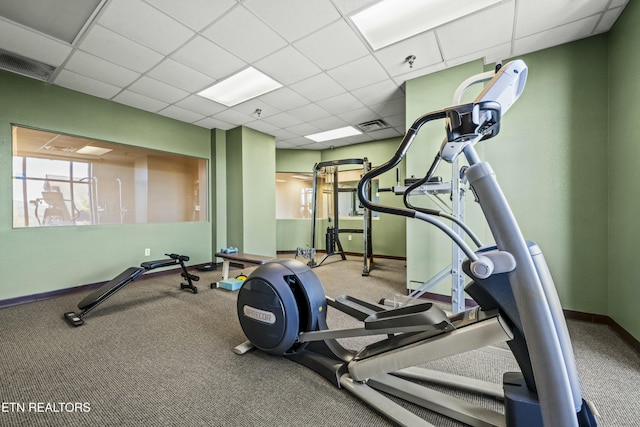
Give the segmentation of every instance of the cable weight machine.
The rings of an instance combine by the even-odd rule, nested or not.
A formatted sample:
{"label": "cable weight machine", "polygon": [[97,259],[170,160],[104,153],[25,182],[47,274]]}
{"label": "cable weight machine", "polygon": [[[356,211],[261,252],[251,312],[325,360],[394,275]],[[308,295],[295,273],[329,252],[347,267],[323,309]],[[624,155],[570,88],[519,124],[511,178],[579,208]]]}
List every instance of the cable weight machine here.
{"label": "cable weight machine", "polygon": [[[331,256],[339,255],[343,261],[347,259],[339,234],[363,234],[363,276],[368,276],[373,262],[372,237],[372,215],[370,210],[360,205],[363,210],[363,223],[362,228],[340,228],[340,214],[339,210],[340,204],[340,193],[352,193],[355,199],[357,188],[340,187],[339,173],[341,166],[362,165],[362,175],[366,174],[371,168],[371,163],[366,158],[356,158],[326,161],[318,163],[314,166],[312,206],[312,215],[310,247],[305,249],[297,248],[297,255],[309,259],[307,265],[313,268],[320,266]],[[328,219],[329,223],[325,236],[325,244],[326,254],[318,264],[315,260],[316,250],[316,239],[318,216],[318,194],[329,194],[331,198]],[[321,175],[327,176],[325,190],[319,192],[319,182]],[[371,198],[372,191],[370,184],[366,190]]]}

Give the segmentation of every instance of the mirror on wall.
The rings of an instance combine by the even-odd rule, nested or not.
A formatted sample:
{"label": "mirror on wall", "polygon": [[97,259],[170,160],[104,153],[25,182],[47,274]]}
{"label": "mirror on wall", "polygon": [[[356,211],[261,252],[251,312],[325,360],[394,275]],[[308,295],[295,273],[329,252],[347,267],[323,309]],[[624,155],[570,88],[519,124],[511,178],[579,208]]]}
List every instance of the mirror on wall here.
{"label": "mirror on wall", "polygon": [[12,125],[13,160],[13,227],[76,226],[103,224],[122,224],[203,221],[207,221],[207,159],[193,157],[21,126]]}

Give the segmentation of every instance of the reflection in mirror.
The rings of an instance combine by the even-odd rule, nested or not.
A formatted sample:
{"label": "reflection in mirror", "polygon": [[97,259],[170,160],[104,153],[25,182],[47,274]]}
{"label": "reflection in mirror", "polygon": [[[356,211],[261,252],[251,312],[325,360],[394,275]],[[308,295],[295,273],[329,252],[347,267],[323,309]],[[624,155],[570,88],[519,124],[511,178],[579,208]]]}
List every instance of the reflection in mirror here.
{"label": "reflection in mirror", "polygon": [[85,138],[13,125],[12,129],[13,151],[13,227],[59,226],[202,221],[207,221],[207,163],[204,159]]}

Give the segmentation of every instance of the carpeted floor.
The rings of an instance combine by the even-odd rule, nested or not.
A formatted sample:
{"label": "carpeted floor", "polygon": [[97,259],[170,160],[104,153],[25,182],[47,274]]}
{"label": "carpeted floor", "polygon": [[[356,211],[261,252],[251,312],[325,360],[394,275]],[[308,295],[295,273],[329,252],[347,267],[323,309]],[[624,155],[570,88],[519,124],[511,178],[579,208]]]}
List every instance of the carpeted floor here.
{"label": "carpeted floor", "polygon": [[[179,290],[179,274],[139,279],[123,289],[89,315],[84,326],[75,329],[63,322],[62,313],[74,309],[86,291],[44,301],[0,309],[0,426],[219,426],[387,426],[389,422],[345,391],[337,389],[317,374],[293,362],[256,351],[238,357],[231,349],[245,339],[236,317],[236,292],[209,289],[209,283],[219,278],[220,272],[201,273],[198,295]],[[575,322],[569,322],[585,396],[600,410],[600,425],[611,427],[637,426],[640,418],[640,357],[606,326]],[[340,262],[337,258],[314,270],[322,280],[329,296],[347,293],[372,302],[404,292],[404,261],[378,259],[370,277],[362,277],[359,257]],[[474,351],[431,363],[428,367],[500,383],[503,371],[516,369],[515,361],[488,351]],[[502,412],[500,401],[454,391],[454,395]],[[457,426],[461,424],[419,408],[418,413],[437,426]],[[328,320],[332,327],[346,327],[353,320],[331,311]],[[362,343],[357,340],[344,340],[355,348]]]}

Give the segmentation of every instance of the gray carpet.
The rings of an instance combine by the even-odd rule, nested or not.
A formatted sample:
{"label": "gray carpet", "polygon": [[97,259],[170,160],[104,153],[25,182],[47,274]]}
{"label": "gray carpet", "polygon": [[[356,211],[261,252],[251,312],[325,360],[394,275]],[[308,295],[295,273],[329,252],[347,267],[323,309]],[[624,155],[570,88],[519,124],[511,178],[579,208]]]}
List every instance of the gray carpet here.
{"label": "gray carpet", "polygon": [[[86,291],[45,301],[0,309],[0,426],[139,426],[281,426],[285,425],[350,426],[387,426],[389,422],[345,391],[337,389],[317,374],[290,361],[255,351],[243,356],[235,355],[231,349],[245,339],[237,321],[235,302],[237,293],[209,289],[208,284],[219,277],[220,272],[200,273],[199,294],[179,290],[179,274],[139,279],[123,289],[89,315],[84,326],[73,329],[62,320],[62,313],[74,309]],[[640,381],[640,357],[606,326],[569,322],[585,395],[599,409],[601,426],[638,426],[640,415],[638,385]],[[403,292],[405,272],[403,261],[379,259],[370,277],[361,277],[361,262],[357,257],[343,262],[334,258],[315,270],[330,296],[346,293],[371,301]],[[485,351],[475,351],[431,363],[429,367],[500,383],[502,372],[517,368],[511,359]],[[499,411],[503,410],[500,401],[454,391],[454,395]],[[457,422],[417,408],[418,413],[437,426],[460,426]],[[331,311],[328,320],[332,327],[344,327],[352,324],[351,319]],[[367,340],[345,340],[345,344],[357,347]]]}

